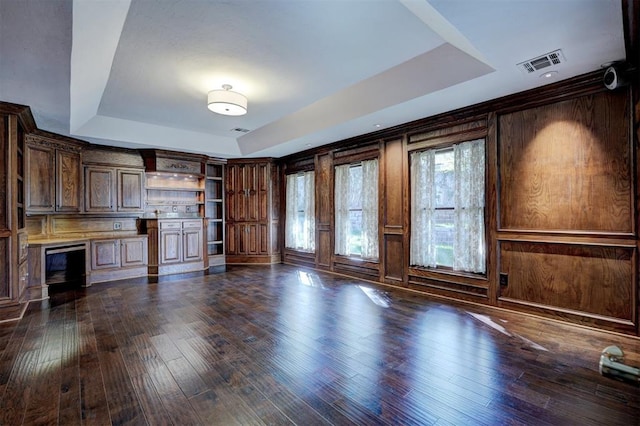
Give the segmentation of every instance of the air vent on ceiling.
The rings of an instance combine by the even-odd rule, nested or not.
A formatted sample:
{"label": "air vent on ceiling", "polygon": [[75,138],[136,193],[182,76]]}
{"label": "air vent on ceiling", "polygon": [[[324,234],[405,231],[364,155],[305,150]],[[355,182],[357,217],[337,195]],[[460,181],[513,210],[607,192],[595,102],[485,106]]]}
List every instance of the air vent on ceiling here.
{"label": "air vent on ceiling", "polygon": [[247,133],[251,130],[243,128],[242,128],[237,127],[239,128],[234,128],[230,130],[233,131],[244,133]]}
{"label": "air vent on ceiling", "polygon": [[523,73],[528,74],[534,73],[538,71],[543,70],[550,67],[554,67],[566,61],[562,52],[560,49],[557,50],[538,57],[517,64],[517,66]]}

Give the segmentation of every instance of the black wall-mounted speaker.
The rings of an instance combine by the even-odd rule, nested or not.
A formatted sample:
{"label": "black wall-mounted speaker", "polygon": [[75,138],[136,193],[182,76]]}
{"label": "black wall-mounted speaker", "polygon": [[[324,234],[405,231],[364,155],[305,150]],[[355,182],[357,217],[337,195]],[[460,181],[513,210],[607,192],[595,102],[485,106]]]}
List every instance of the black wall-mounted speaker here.
{"label": "black wall-mounted speaker", "polygon": [[606,88],[610,90],[614,90],[620,87],[626,86],[630,81],[630,72],[626,69],[620,66],[615,66],[615,65],[607,68],[603,76],[603,82]]}

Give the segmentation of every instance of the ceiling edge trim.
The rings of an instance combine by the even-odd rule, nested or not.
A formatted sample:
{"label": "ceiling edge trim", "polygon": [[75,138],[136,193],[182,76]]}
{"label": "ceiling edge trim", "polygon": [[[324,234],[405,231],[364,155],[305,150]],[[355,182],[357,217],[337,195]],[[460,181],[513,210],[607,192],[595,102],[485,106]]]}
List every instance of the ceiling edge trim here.
{"label": "ceiling edge trim", "polygon": [[146,145],[153,148],[166,148],[176,150],[183,150],[185,141],[189,141],[189,150],[215,156],[237,156],[241,154],[237,141],[233,138],[217,136],[206,133],[197,132],[112,117],[96,115],[72,134],[77,137],[97,138]]}

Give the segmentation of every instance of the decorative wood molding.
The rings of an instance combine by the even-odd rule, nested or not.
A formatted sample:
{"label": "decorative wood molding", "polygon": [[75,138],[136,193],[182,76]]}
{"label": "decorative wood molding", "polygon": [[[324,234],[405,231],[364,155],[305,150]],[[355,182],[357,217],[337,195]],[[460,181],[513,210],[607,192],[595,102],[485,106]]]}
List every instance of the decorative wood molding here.
{"label": "decorative wood molding", "polygon": [[122,148],[97,146],[90,146],[82,152],[82,161],[83,165],[92,165],[118,167],[122,167],[142,169],[145,166],[139,153],[135,150],[126,149]]}
{"label": "decorative wood molding", "polygon": [[28,140],[35,141],[41,144],[55,148],[75,152],[80,152],[84,149],[90,146],[90,143],[77,139],[37,129],[30,135],[27,135]]}
{"label": "decorative wood molding", "polygon": [[14,115],[17,116],[19,122],[23,129],[26,134],[31,133],[36,130],[37,127],[29,106],[22,105],[5,102],[0,102],[0,114]]}

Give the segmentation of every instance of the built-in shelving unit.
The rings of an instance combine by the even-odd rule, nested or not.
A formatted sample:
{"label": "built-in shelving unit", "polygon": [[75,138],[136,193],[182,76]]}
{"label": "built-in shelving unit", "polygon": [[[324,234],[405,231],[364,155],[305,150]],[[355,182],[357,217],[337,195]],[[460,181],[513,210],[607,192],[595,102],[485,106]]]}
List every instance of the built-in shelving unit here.
{"label": "built-in shelving unit", "polygon": [[164,213],[192,214],[195,216],[204,216],[204,178],[197,175],[189,175],[159,172],[146,173],[147,212]]}
{"label": "built-in shelving unit", "polygon": [[205,216],[208,220],[207,235],[207,254],[209,258],[209,265],[213,266],[225,263],[224,237],[224,195],[223,197],[224,185],[223,179],[224,173],[224,163],[218,162],[208,162],[206,166],[205,189]]}

